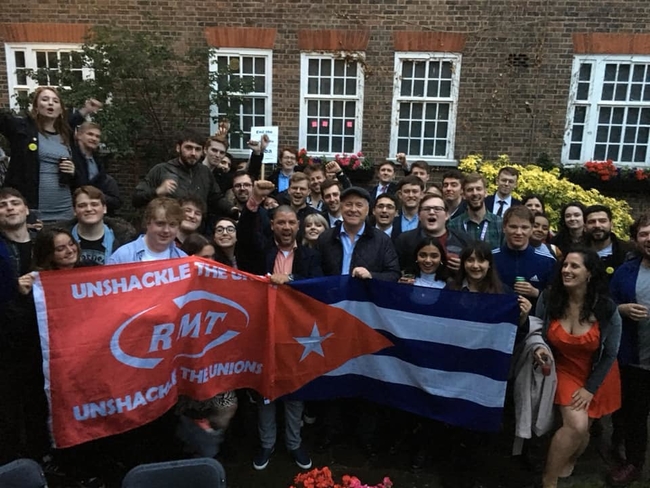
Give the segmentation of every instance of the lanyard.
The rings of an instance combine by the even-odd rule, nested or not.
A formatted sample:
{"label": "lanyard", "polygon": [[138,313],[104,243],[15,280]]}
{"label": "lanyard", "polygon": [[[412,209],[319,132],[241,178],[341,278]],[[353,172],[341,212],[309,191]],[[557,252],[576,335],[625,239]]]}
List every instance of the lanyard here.
{"label": "lanyard", "polygon": [[[479,239],[480,241],[484,241],[487,233],[489,222],[486,220],[484,220],[482,225]],[[466,234],[468,231],[467,222],[463,223]]]}

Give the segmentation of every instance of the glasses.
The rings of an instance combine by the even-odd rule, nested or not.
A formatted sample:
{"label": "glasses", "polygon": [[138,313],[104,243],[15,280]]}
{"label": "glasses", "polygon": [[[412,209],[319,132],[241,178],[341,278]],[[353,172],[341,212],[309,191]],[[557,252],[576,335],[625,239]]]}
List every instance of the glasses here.
{"label": "glasses", "polygon": [[396,209],[395,205],[389,204],[378,204],[374,207],[380,210],[386,209],[387,210],[394,210]]}
{"label": "glasses", "polygon": [[440,206],[422,206],[420,210],[421,212],[428,213],[432,211],[436,213],[441,213],[445,212],[445,208]]}
{"label": "glasses", "polygon": [[234,187],[236,189],[248,188],[252,187],[252,184],[250,183],[243,183],[239,184],[235,184]]}
{"label": "glasses", "polygon": [[215,230],[215,234],[221,235],[225,233],[232,234],[236,232],[236,227],[231,225],[226,227],[221,226],[217,226]]}

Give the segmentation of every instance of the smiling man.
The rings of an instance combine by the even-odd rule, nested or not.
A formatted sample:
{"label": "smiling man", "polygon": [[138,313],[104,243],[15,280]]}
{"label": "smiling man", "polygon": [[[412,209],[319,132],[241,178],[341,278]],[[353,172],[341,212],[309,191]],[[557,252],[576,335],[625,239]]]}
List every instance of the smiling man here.
{"label": "smiling man", "polygon": [[604,205],[593,205],[586,208],[584,215],[585,229],[585,242],[587,246],[597,252],[606,269],[607,273],[610,278],[616,269],[626,261],[627,254],[633,249],[631,245],[619,239],[612,231],[612,213],[610,208]]}
{"label": "smiling man", "polygon": [[232,212],[229,204],[223,195],[210,169],[204,165],[199,163],[203,154],[203,145],[205,138],[192,131],[187,131],[179,136],[176,147],[178,157],[169,161],[154,166],[136,187],[133,197],[133,206],[137,208],[143,207],[156,197],[166,197],[181,198],[191,194],[198,196],[206,203],[209,212],[218,216],[230,216]]}
{"label": "smiling man", "polygon": [[178,200],[184,213],[184,217],[180,224],[176,239],[176,243],[179,247],[190,234],[191,234],[200,230],[206,210],[205,205],[201,199],[195,196],[190,195]]}
{"label": "smiling man", "polygon": [[112,253],[121,246],[135,239],[137,235],[135,229],[127,222],[121,219],[106,217],[107,208],[104,193],[93,186],[82,186],[73,193],[73,206],[76,222],[71,229],[72,235],[79,244],[81,250],[80,263],[87,266],[92,265],[105,265]]}
{"label": "smiling man", "polygon": [[307,198],[309,194],[309,185],[310,181],[308,176],[303,173],[299,172],[292,175],[289,182],[289,187],[287,191],[290,206],[295,212],[300,222],[309,214],[319,212],[315,209],[307,204]]}
{"label": "smiling man", "polygon": [[486,188],[486,182],[483,176],[477,173],[471,173],[464,178],[463,183],[463,195],[467,208],[463,213],[451,220],[448,228],[467,233],[471,239],[486,242],[492,248],[500,246],[503,238],[502,219],[487,210],[485,206]]}
{"label": "smiling man", "polygon": [[[270,223],[271,235],[263,228],[268,219],[265,209],[260,206],[266,197],[273,192],[275,185],[269,181],[259,180],[254,183],[250,197],[243,211],[237,226],[237,243],[236,252],[239,269],[250,273],[269,276],[271,282],[277,285],[283,285],[296,280],[323,276],[318,252],[301,244],[297,239],[299,224],[297,212],[293,207],[283,204],[274,210]],[[283,400],[285,416],[285,434],[284,438],[287,448],[297,465],[303,469],[309,469],[312,463],[311,458],[302,444],[300,431],[304,402],[294,400]],[[276,402],[265,402],[260,399],[258,403],[258,428],[261,446],[253,461],[254,470],[262,470],[267,467],[275,448],[277,434],[276,415]],[[304,192],[305,198],[307,193],[306,179],[301,181],[305,183]]]}
{"label": "smiling man", "polygon": [[352,187],[345,189],[341,195],[341,209],[343,221],[332,228],[325,231],[319,238],[317,246],[321,254],[323,272],[327,275],[349,275],[363,279],[377,279],[387,281],[398,281],[400,274],[400,270],[397,255],[390,237],[380,230],[373,227],[365,222],[369,212],[370,196],[366,190],[358,187]]}
{"label": "smiling man", "polygon": [[122,246],[110,256],[107,264],[117,264],[158,260],[182,257],[187,257],[186,253],[176,247],[175,242],[180,224],[184,217],[184,213],[179,203],[175,199],[164,197],[153,199],[146,207],[143,220],[146,226],[146,232],[134,241]]}
{"label": "smiling man", "polygon": [[534,216],[531,210],[524,206],[519,205],[506,210],[503,221],[503,229],[505,237],[505,243],[499,248],[493,250],[495,266],[503,283],[519,294],[524,296],[534,303],[542,290],[546,288],[556,264],[556,260],[545,247],[535,248],[530,245],[530,238],[533,232]]}

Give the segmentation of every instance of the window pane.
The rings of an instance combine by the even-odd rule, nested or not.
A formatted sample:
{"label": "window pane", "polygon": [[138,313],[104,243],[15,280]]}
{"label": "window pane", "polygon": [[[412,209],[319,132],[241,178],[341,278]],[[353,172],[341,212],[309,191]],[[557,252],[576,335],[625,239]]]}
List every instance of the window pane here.
{"label": "window pane", "polygon": [[582,106],[576,106],[574,110],[574,122],[577,123],[584,123],[586,118],[586,107]]}
{"label": "window pane", "polygon": [[428,120],[436,120],[437,116],[437,112],[438,104],[434,103],[430,103],[426,104],[425,114],[425,118]]}
{"label": "window pane", "polygon": [[355,61],[347,64],[346,69],[346,74],[348,77],[352,77],[356,78],[357,76],[357,62]]}
{"label": "window pane", "polygon": [[438,91],[439,89],[439,84],[438,80],[430,80],[428,83],[427,96],[430,97],[438,97],[439,95]]}
{"label": "window pane", "polygon": [[253,58],[251,57],[244,57],[242,60],[242,73],[251,74],[253,73]]}
{"label": "window pane", "polygon": [[320,106],[319,115],[322,117],[329,117],[330,113],[330,102],[328,101],[322,101],[320,102]]}
{"label": "window pane", "polygon": [[356,102],[352,101],[349,101],[345,103],[345,116],[348,117],[355,117],[356,115]]}
{"label": "window pane", "polygon": [[346,95],[350,95],[352,96],[356,95],[357,90],[357,82],[356,78],[351,78],[346,81]]}
{"label": "window pane", "polygon": [[422,119],[423,111],[423,104],[421,103],[414,103],[412,104],[412,108],[411,117],[414,119]]}
{"label": "window pane", "polygon": [[321,69],[320,76],[330,76],[331,74],[332,65],[332,61],[328,59],[322,59],[321,62]]}
{"label": "window pane", "polygon": [[413,64],[415,64],[411,61],[404,61],[402,64],[402,78],[404,79],[408,78],[412,78],[413,74]]}
{"label": "window pane", "polygon": [[584,63],[580,65],[579,76],[579,80],[582,81],[589,81],[591,78],[591,64],[587,63]]}
{"label": "window pane", "polygon": [[582,141],[583,136],[584,132],[584,126],[580,125],[577,125],[572,128],[572,133],[571,138],[572,142],[578,142]]}
{"label": "window pane", "polygon": [[415,64],[415,68],[414,77],[419,78],[424,78],[425,76],[425,62],[416,62]]}
{"label": "window pane", "polygon": [[316,101],[311,101],[311,100],[307,102],[307,112],[308,116],[314,116],[318,115],[318,102]]}
{"label": "window pane", "polygon": [[581,145],[577,144],[571,144],[569,154],[569,159],[572,160],[578,160],[580,159],[581,151]]}
{"label": "window pane", "polygon": [[343,77],[345,74],[345,62],[342,60],[336,60],[334,63],[334,75],[336,76]]}
{"label": "window pane", "polygon": [[46,54],[45,52],[41,51],[36,51],[37,68],[43,68],[47,67]]}
{"label": "window pane", "polygon": [[424,96],[424,80],[415,80],[413,84],[413,96],[420,97]]}
{"label": "window pane", "polygon": [[617,65],[615,64],[606,64],[604,76],[604,80],[607,81],[614,81],[616,78],[616,71]]}
{"label": "window pane", "polygon": [[255,73],[259,75],[265,74],[266,72],[266,67],[265,58],[261,57],[256,57],[255,60]]}
{"label": "window pane", "polygon": [[632,80],[636,82],[643,82],[645,75],[646,66],[642,65],[634,65],[633,72]]}
{"label": "window pane", "polygon": [[442,71],[441,78],[450,79],[452,78],[452,63],[448,61],[446,61],[442,63]]}
{"label": "window pane", "polygon": [[16,67],[20,68],[21,67],[26,67],[25,60],[25,52],[23,51],[15,51],[14,56],[15,63]]}
{"label": "window pane", "polygon": [[450,103],[442,103],[440,105],[439,103],[438,115],[438,119],[441,120],[448,120],[449,118]]}
{"label": "window pane", "polygon": [[440,91],[440,97],[444,97],[447,98],[451,96],[451,81],[443,81],[441,82]]}
{"label": "window pane", "polygon": [[447,141],[437,141],[436,146],[435,156],[442,157],[446,156]]}
{"label": "window pane", "polygon": [[309,77],[308,80],[308,90],[307,90],[309,94],[317,94],[318,92],[318,78],[313,77]]}
{"label": "window pane", "polygon": [[331,78],[321,78],[320,81],[319,94],[324,94],[328,95],[331,94]]}
{"label": "window pane", "polygon": [[344,79],[342,78],[334,78],[334,88],[333,93],[338,95],[342,95],[344,92]]}
{"label": "window pane", "polygon": [[630,88],[630,95],[629,100],[632,101],[640,101],[641,99],[641,95],[642,85],[638,84],[633,84]]}
{"label": "window pane", "polygon": [[318,60],[314,59],[310,59],[308,62],[308,75],[311,76],[318,76],[319,72],[319,68],[318,70],[319,65]]}
{"label": "window pane", "polygon": [[585,83],[579,83],[578,86],[577,94],[576,99],[579,100],[588,100],[589,90],[589,84]]}
{"label": "window pane", "polygon": [[613,109],[612,120],[612,124],[622,124],[625,110],[626,109],[618,107]]}
{"label": "window pane", "polygon": [[430,61],[429,64],[429,78],[439,78],[440,76],[440,63],[436,61]]}
{"label": "window pane", "polygon": [[412,84],[411,80],[406,79],[402,79],[400,92],[401,96],[411,96],[412,92]]}
{"label": "window pane", "polygon": [[630,71],[630,65],[628,64],[621,64],[619,66],[617,79],[620,83],[622,81],[626,83],[629,79]]}
{"label": "window pane", "polygon": [[603,85],[602,95],[601,99],[604,100],[612,100],[614,95],[614,87],[615,85],[611,83],[607,83]]}
{"label": "window pane", "polygon": [[265,90],[265,81],[264,77],[260,76],[257,76],[253,79],[255,80],[254,85],[254,91],[259,93],[263,93]]}
{"label": "window pane", "polygon": [[615,100],[620,101],[625,101],[627,97],[627,85],[623,85],[619,84],[616,87],[615,96]]}

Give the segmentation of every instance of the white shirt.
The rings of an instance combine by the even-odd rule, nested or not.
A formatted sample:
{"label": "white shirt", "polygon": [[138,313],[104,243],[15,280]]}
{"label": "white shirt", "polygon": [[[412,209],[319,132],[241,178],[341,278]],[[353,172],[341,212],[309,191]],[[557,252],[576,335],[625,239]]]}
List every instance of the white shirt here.
{"label": "white shirt", "polygon": [[504,198],[499,197],[497,192],[494,196],[494,203],[492,211],[493,214],[497,215],[498,211],[500,207],[500,203],[498,202],[504,201],[502,213],[500,215],[502,218],[505,213],[511,206],[512,200],[511,194]]}

